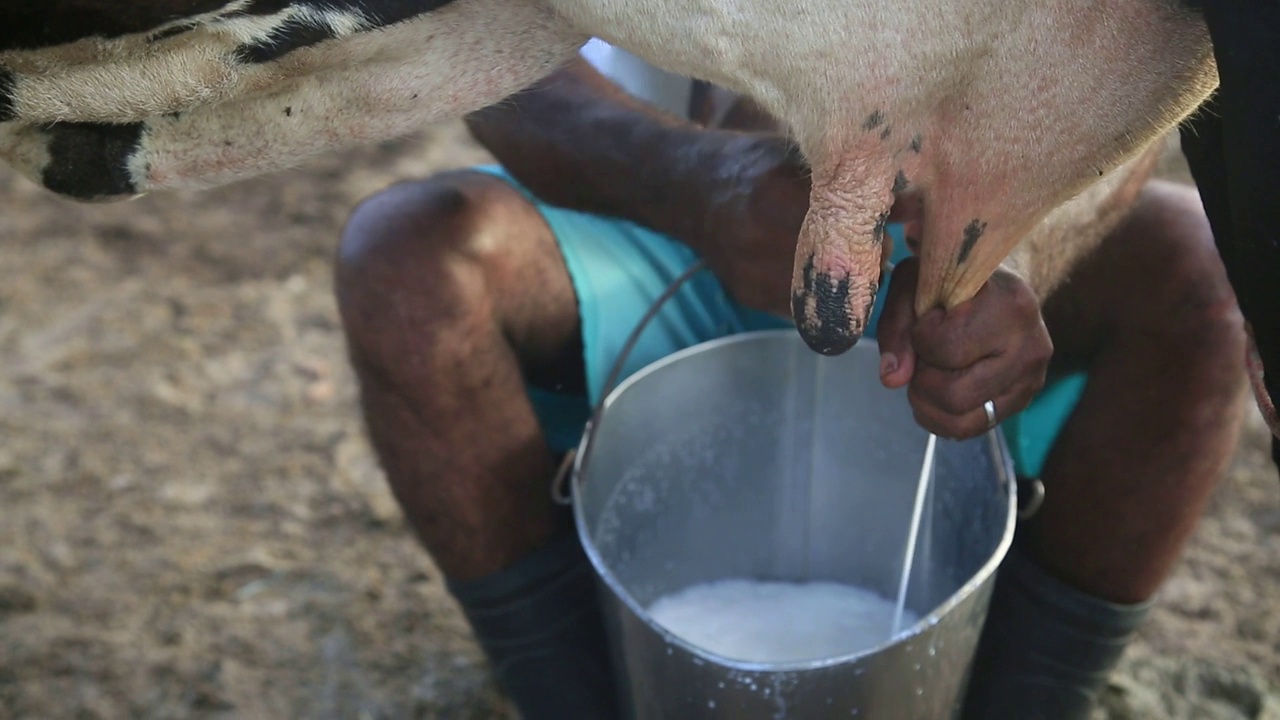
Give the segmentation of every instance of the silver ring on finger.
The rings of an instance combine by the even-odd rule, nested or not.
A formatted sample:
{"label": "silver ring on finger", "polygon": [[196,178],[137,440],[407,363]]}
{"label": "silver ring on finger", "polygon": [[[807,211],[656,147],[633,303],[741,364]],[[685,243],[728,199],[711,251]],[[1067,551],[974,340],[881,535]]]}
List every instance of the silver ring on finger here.
{"label": "silver ring on finger", "polygon": [[985,413],[987,421],[987,430],[989,431],[995,428],[998,422],[995,405],[993,400],[989,400],[983,403],[983,409]]}

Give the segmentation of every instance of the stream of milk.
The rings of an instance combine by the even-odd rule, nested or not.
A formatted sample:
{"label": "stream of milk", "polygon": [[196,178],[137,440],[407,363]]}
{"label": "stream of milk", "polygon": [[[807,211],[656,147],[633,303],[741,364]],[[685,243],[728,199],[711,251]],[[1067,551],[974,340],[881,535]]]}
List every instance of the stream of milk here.
{"label": "stream of milk", "polygon": [[[864,651],[887,641],[896,603],[863,588],[831,582],[784,583],[741,579],[730,579],[698,584],[658,598],[648,609],[655,622],[690,643],[721,656],[740,661],[774,663],[818,660]],[[919,617],[905,610],[900,627],[909,629]]]}

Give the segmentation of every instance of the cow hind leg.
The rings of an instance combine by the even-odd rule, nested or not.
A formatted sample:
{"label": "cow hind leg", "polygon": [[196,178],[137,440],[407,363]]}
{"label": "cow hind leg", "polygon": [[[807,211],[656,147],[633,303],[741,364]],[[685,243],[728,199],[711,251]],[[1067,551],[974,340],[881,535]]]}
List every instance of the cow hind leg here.
{"label": "cow hind leg", "polygon": [[414,52],[386,61],[344,65],[280,83],[274,91],[129,123],[62,123],[46,126],[0,123],[0,156],[38,184],[79,200],[115,200],[158,190],[203,188],[293,166],[320,152],[397,137],[434,122],[456,118],[501,99],[544,76],[570,58],[586,39],[534,5],[514,4],[498,13],[498,0],[458,3],[474,16],[456,16],[451,30]]}
{"label": "cow hind leg", "polygon": [[457,0],[423,0],[411,3],[371,2],[357,6],[337,0],[324,7],[305,0],[291,0],[265,12],[243,7],[244,2],[230,3],[220,11],[106,39],[94,36],[47,47],[0,50],[0,120],[37,124],[61,122],[132,122],[269,90],[283,80],[329,69],[417,53],[430,44],[447,48],[456,36],[466,36],[465,25],[492,21],[492,0],[472,0],[451,6]]}

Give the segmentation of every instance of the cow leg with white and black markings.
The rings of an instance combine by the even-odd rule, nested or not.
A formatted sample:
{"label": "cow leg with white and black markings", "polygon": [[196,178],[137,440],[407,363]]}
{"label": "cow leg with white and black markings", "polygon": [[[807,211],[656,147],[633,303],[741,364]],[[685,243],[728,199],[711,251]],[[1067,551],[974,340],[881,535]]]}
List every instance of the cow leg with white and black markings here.
{"label": "cow leg with white and black markings", "polygon": [[50,189],[78,199],[114,199],[162,189],[207,187],[297,164],[317,152],[398,136],[438,121],[454,118],[507,96],[561,65],[586,39],[538,4],[497,0],[349,3],[346,9],[303,2],[239,0],[199,16],[166,23],[123,37],[80,37],[69,45],[41,50],[21,49],[12,37],[4,35],[0,63],[8,73],[0,83],[0,111],[18,120],[0,124],[0,154],[21,172]]}
{"label": "cow leg with white and black markings", "polygon": [[[236,0],[214,12],[159,24],[117,37],[81,37],[69,44],[43,48],[22,46],[20,26],[0,31],[0,119],[27,123],[136,121],[274,89],[279,83],[329,69],[415,55],[435,74],[460,81],[458,62],[470,62],[478,54],[467,47],[478,40],[482,51],[509,44],[515,52],[563,34],[563,22],[555,23],[547,11],[532,3],[435,0],[329,3]],[[508,56],[483,54],[476,72],[509,71],[517,75],[535,56],[504,64]],[[416,21],[414,33],[378,32]],[[295,52],[323,45],[328,47],[323,52]],[[361,36],[359,42],[328,42]]]}

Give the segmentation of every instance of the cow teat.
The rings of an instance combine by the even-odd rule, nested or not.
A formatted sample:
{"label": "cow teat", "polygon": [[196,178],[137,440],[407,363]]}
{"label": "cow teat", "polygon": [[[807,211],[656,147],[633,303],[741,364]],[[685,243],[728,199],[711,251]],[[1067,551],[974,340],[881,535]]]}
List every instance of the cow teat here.
{"label": "cow teat", "polygon": [[809,208],[798,241],[792,286],[792,311],[801,336],[814,351],[827,355],[838,355],[849,350],[864,334],[879,286],[886,226],[896,193],[903,182],[891,154],[883,148],[883,132],[876,123],[850,148],[835,154],[819,153],[810,155],[813,170]]}

